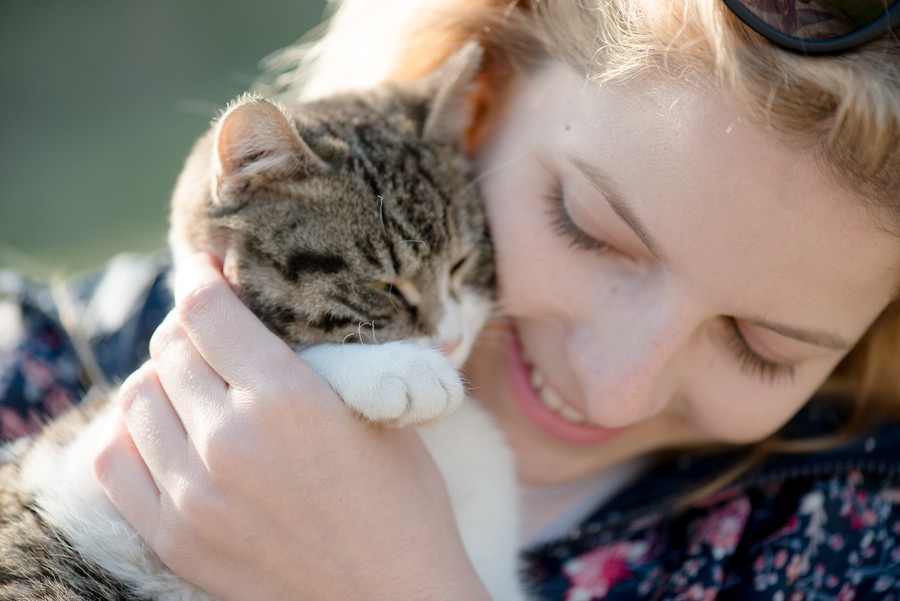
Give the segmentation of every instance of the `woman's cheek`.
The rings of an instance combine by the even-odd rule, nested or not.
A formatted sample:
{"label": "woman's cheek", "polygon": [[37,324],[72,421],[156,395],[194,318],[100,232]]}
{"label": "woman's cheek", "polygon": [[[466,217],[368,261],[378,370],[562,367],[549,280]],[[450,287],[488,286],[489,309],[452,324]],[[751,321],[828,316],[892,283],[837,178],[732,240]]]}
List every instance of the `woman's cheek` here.
{"label": "woman's cheek", "polygon": [[[703,382],[695,382],[693,387],[696,391],[687,403],[690,413],[690,419],[704,436],[719,442],[738,444],[754,443],[771,435],[786,423],[800,410],[817,386],[811,383],[786,383],[773,385],[741,372],[735,365],[733,373],[724,373],[704,388]],[[727,372],[729,367],[723,364],[721,371]]]}

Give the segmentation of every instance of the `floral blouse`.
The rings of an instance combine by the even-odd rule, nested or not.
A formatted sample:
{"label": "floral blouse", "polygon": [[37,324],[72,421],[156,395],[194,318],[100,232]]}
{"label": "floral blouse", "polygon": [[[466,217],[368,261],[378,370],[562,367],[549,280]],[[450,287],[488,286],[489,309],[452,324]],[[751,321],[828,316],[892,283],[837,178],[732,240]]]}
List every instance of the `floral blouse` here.
{"label": "floral blouse", "polygon": [[[887,422],[855,442],[818,454],[773,456],[727,488],[679,511],[672,509],[687,492],[741,458],[741,450],[713,455],[685,455],[659,464],[559,540],[522,552],[523,577],[535,601],[647,600],[656,601],[762,600],[769,601],[900,601],[900,424]],[[75,278],[55,294],[14,272],[0,270],[0,442],[37,431],[44,420],[80,400],[91,381],[100,378],[113,382],[126,376],[146,358],[149,338],[172,304],[166,282],[167,256],[120,256],[99,272]],[[822,399],[811,402],[783,431],[786,437],[816,436],[832,431],[841,423],[841,404]],[[78,319],[64,327],[60,315],[61,300]],[[77,352],[73,340],[86,341],[88,351]]]}

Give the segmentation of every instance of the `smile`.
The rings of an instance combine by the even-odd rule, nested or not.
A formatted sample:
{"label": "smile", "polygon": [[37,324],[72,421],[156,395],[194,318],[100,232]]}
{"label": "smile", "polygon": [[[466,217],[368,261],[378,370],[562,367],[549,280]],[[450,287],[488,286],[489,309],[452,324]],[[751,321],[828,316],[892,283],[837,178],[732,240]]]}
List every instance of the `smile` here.
{"label": "smile", "polygon": [[579,446],[600,444],[619,434],[623,430],[605,428],[592,422],[588,417],[586,411],[575,406],[568,401],[552,386],[542,370],[523,355],[518,333],[513,326],[511,341],[507,349],[507,371],[513,400],[523,416],[542,432],[561,442]]}
{"label": "smile", "polygon": [[569,423],[578,424],[586,424],[588,420],[585,414],[564,402],[557,392],[547,384],[542,372],[533,366],[527,366],[529,373],[530,383],[537,393],[540,400],[545,407]]}

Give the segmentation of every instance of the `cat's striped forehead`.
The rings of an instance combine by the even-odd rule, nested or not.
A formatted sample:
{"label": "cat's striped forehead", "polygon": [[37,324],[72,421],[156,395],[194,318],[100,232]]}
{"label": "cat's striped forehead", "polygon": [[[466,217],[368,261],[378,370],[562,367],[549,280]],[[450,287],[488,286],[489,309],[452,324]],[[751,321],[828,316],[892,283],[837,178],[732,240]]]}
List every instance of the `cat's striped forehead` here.
{"label": "cat's striped forehead", "polygon": [[448,298],[457,303],[463,292],[473,290],[484,299],[490,297],[493,280],[484,208],[470,175],[470,165],[460,148],[458,128],[450,126],[459,114],[458,82],[440,94],[392,87],[331,98],[286,109],[257,97],[248,97],[230,107],[196,151],[210,158],[192,158],[186,171],[198,175],[181,179],[173,203],[173,239],[191,248],[211,248],[225,256],[226,275],[247,304],[276,332],[294,345],[339,340],[367,324],[384,340],[433,335],[440,330],[453,331],[441,323],[449,311]]}

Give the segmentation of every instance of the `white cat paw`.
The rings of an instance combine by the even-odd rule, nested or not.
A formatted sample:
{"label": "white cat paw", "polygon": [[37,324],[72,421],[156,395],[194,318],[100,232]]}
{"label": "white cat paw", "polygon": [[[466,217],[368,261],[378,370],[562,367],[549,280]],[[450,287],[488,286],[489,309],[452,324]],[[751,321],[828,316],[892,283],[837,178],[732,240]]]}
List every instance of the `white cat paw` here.
{"label": "white cat paw", "polygon": [[397,426],[417,425],[437,420],[448,415],[457,409],[464,399],[464,389],[459,375],[444,355],[435,349],[428,348],[409,342],[391,342],[382,344],[335,344],[319,345],[302,350],[299,354],[315,370],[326,379],[349,407],[370,421]]}

